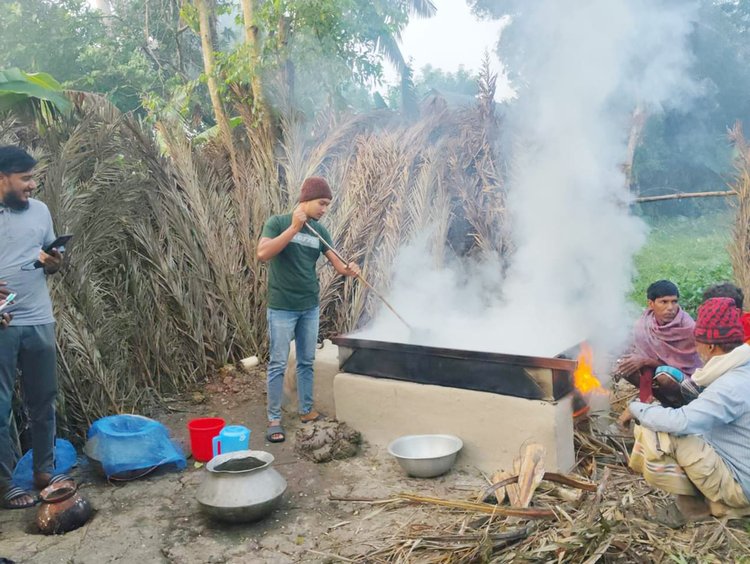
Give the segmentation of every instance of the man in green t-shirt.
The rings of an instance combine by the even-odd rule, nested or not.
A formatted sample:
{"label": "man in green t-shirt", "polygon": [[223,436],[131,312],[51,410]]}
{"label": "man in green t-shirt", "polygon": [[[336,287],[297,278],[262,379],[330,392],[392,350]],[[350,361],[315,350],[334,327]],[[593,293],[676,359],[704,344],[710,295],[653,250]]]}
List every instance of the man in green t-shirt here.
{"label": "man in green t-shirt", "polygon": [[298,400],[300,417],[303,422],[315,421],[321,416],[313,408],[313,364],[319,329],[319,284],[316,272],[316,262],[323,253],[340,275],[357,276],[360,268],[354,263],[347,265],[337,258],[333,252],[327,249],[307,225],[318,233],[332,246],[330,234],[319,222],[331,203],[332,191],[324,178],[310,177],[303,182],[298,203],[293,213],[273,216],[264,225],[257,252],[258,259],[269,263],[267,316],[270,341],[270,359],[267,372],[267,414],[269,422],[266,437],[271,442],[285,441],[285,433],[281,424],[281,407],[284,374],[288,359],[291,340],[296,343]]}

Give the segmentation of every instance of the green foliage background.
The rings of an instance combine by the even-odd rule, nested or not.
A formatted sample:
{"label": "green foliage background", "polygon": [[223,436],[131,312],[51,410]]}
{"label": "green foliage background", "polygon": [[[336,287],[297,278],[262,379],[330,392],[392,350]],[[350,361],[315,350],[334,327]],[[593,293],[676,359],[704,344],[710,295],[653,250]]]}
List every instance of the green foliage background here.
{"label": "green foliage background", "polygon": [[670,279],[678,285],[681,294],[680,301],[683,308],[694,316],[701,301],[702,292],[712,284],[733,280],[732,268],[727,248],[731,235],[732,211],[724,210],[696,218],[681,216],[650,220],[651,230],[646,244],[635,258],[637,272],[630,298],[636,305],[646,306],[646,289],[650,283],[660,279]]}

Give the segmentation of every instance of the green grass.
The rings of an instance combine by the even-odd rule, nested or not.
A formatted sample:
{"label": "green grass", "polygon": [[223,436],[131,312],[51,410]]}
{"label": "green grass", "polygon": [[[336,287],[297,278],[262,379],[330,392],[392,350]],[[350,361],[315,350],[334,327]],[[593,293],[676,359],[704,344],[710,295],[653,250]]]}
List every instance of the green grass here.
{"label": "green grass", "polygon": [[630,298],[636,304],[645,306],[646,296],[646,289],[650,283],[660,279],[670,279],[680,287],[680,303],[693,317],[701,301],[702,292],[709,286],[716,283],[734,279],[727,247],[731,237],[732,212],[726,212],[695,218],[678,217],[650,222],[651,231],[646,244],[635,258],[637,272]]}

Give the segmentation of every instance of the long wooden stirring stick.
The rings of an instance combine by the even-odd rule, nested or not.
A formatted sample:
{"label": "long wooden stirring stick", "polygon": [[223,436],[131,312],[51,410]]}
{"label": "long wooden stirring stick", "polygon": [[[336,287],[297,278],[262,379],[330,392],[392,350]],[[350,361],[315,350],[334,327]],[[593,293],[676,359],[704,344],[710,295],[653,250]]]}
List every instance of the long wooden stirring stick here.
{"label": "long wooden stirring stick", "polygon": [[[412,327],[393,307],[386,299],[383,295],[378,292],[361,274],[357,274],[357,278],[379,298],[383,301],[383,302],[400,321],[411,331],[413,331]],[[308,223],[305,223],[305,227],[318,237],[325,247],[332,252],[333,252],[336,257],[346,265],[350,263],[345,259]]]}

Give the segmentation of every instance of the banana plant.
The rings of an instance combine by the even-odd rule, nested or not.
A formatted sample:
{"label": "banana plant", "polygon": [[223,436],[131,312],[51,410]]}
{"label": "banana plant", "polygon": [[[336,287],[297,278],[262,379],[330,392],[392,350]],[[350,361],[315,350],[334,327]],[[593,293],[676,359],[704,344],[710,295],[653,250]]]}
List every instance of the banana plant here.
{"label": "banana plant", "polygon": [[0,69],[0,114],[11,111],[18,114],[32,117],[41,125],[51,125],[59,115],[68,113],[72,106],[70,101],[65,95],[62,87],[51,75],[44,73],[27,73],[17,68],[10,68],[4,70]]}

